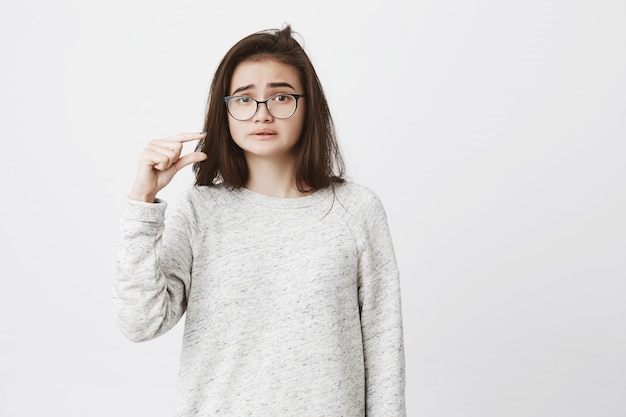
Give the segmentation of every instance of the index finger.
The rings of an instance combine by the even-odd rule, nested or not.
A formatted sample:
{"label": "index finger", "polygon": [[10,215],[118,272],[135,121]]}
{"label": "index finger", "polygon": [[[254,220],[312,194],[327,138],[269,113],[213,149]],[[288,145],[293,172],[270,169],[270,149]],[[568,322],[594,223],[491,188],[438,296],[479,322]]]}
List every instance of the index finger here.
{"label": "index finger", "polygon": [[183,133],[170,137],[169,137],[164,140],[169,140],[178,142],[182,143],[202,139],[206,137],[206,132],[197,132],[195,133]]}

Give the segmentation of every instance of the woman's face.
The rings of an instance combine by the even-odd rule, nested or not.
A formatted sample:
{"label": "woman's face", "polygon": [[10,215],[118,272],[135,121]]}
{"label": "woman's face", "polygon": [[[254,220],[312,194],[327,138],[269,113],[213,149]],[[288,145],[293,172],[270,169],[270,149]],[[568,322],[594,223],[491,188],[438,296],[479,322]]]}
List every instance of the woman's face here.
{"label": "woman's face", "polygon": [[[294,156],[293,150],[301,135],[304,123],[304,114],[305,98],[297,101],[297,110],[291,117],[284,119],[278,119],[271,114],[265,104],[259,104],[256,112],[250,119],[242,121],[234,119],[230,114],[228,118],[231,136],[237,145],[244,150],[247,159],[252,158],[271,158],[277,161],[292,161]],[[297,69],[292,66],[268,58],[263,60],[245,61],[241,63],[235,68],[230,87],[229,96],[246,96],[261,101],[277,94],[304,94],[303,87]]]}

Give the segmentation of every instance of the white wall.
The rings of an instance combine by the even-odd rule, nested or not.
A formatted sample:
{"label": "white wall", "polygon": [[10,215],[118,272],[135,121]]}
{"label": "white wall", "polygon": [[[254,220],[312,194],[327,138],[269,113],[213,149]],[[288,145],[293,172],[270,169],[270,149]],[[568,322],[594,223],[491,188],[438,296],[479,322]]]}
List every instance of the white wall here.
{"label": "white wall", "polygon": [[[217,64],[229,47],[244,35],[288,22],[301,34],[329,97],[352,178],[375,190],[385,203],[401,269],[407,361],[407,407],[410,416],[568,416],[626,416],[626,123],[626,3],[621,0],[479,0],[312,2],[107,1],[33,0],[1,5],[0,24],[2,55],[0,104],[2,145],[0,222],[2,270],[1,310],[3,325],[0,360],[0,416],[172,416],[182,324],[163,337],[141,345],[126,341],[113,324],[110,291],[115,272],[116,226],[122,199],[131,185],[139,152],[147,140],[200,129],[209,83]],[[189,168],[162,195],[172,202],[193,180]]]}

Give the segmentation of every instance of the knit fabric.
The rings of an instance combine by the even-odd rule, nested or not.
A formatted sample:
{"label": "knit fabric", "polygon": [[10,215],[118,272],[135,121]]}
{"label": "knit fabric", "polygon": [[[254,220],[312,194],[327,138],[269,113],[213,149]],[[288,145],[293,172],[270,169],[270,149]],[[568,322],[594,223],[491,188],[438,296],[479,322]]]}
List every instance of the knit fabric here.
{"label": "knit fabric", "polygon": [[118,275],[112,290],[118,327],[132,341],[147,341],[171,329],[185,315],[185,324],[177,393],[176,416],[402,417],[406,416],[403,335],[399,275],[384,208],[375,193],[363,186],[348,182],[298,198],[277,198],[258,194],[246,189],[230,190],[224,186],[191,188],[166,219],[166,203],[158,200],[155,204],[126,200],[123,210],[118,248]]}

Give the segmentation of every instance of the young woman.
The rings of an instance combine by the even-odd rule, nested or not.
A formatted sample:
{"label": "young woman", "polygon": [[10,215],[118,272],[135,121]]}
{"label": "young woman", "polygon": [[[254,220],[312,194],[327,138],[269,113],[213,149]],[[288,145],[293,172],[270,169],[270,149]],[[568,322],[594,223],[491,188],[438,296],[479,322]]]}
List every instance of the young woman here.
{"label": "young woman", "polygon": [[[287,28],[252,34],[234,45],[222,60],[212,82],[203,134],[185,134],[150,142],[141,155],[137,176],[125,205],[119,228],[118,276],[114,286],[115,311],[119,327],[131,341],[146,341],[171,329],[186,312],[177,399],[177,416],[299,416],[388,417],[405,416],[405,383],[401,301],[398,271],[383,206],[373,191],[343,179],[343,165],[325,95],[309,58]],[[180,169],[194,163],[197,184],[186,193],[177,209],[164,221],[166,204],[155,196]],[[196,151],[181,157],[182,143],[199,139]]]}

